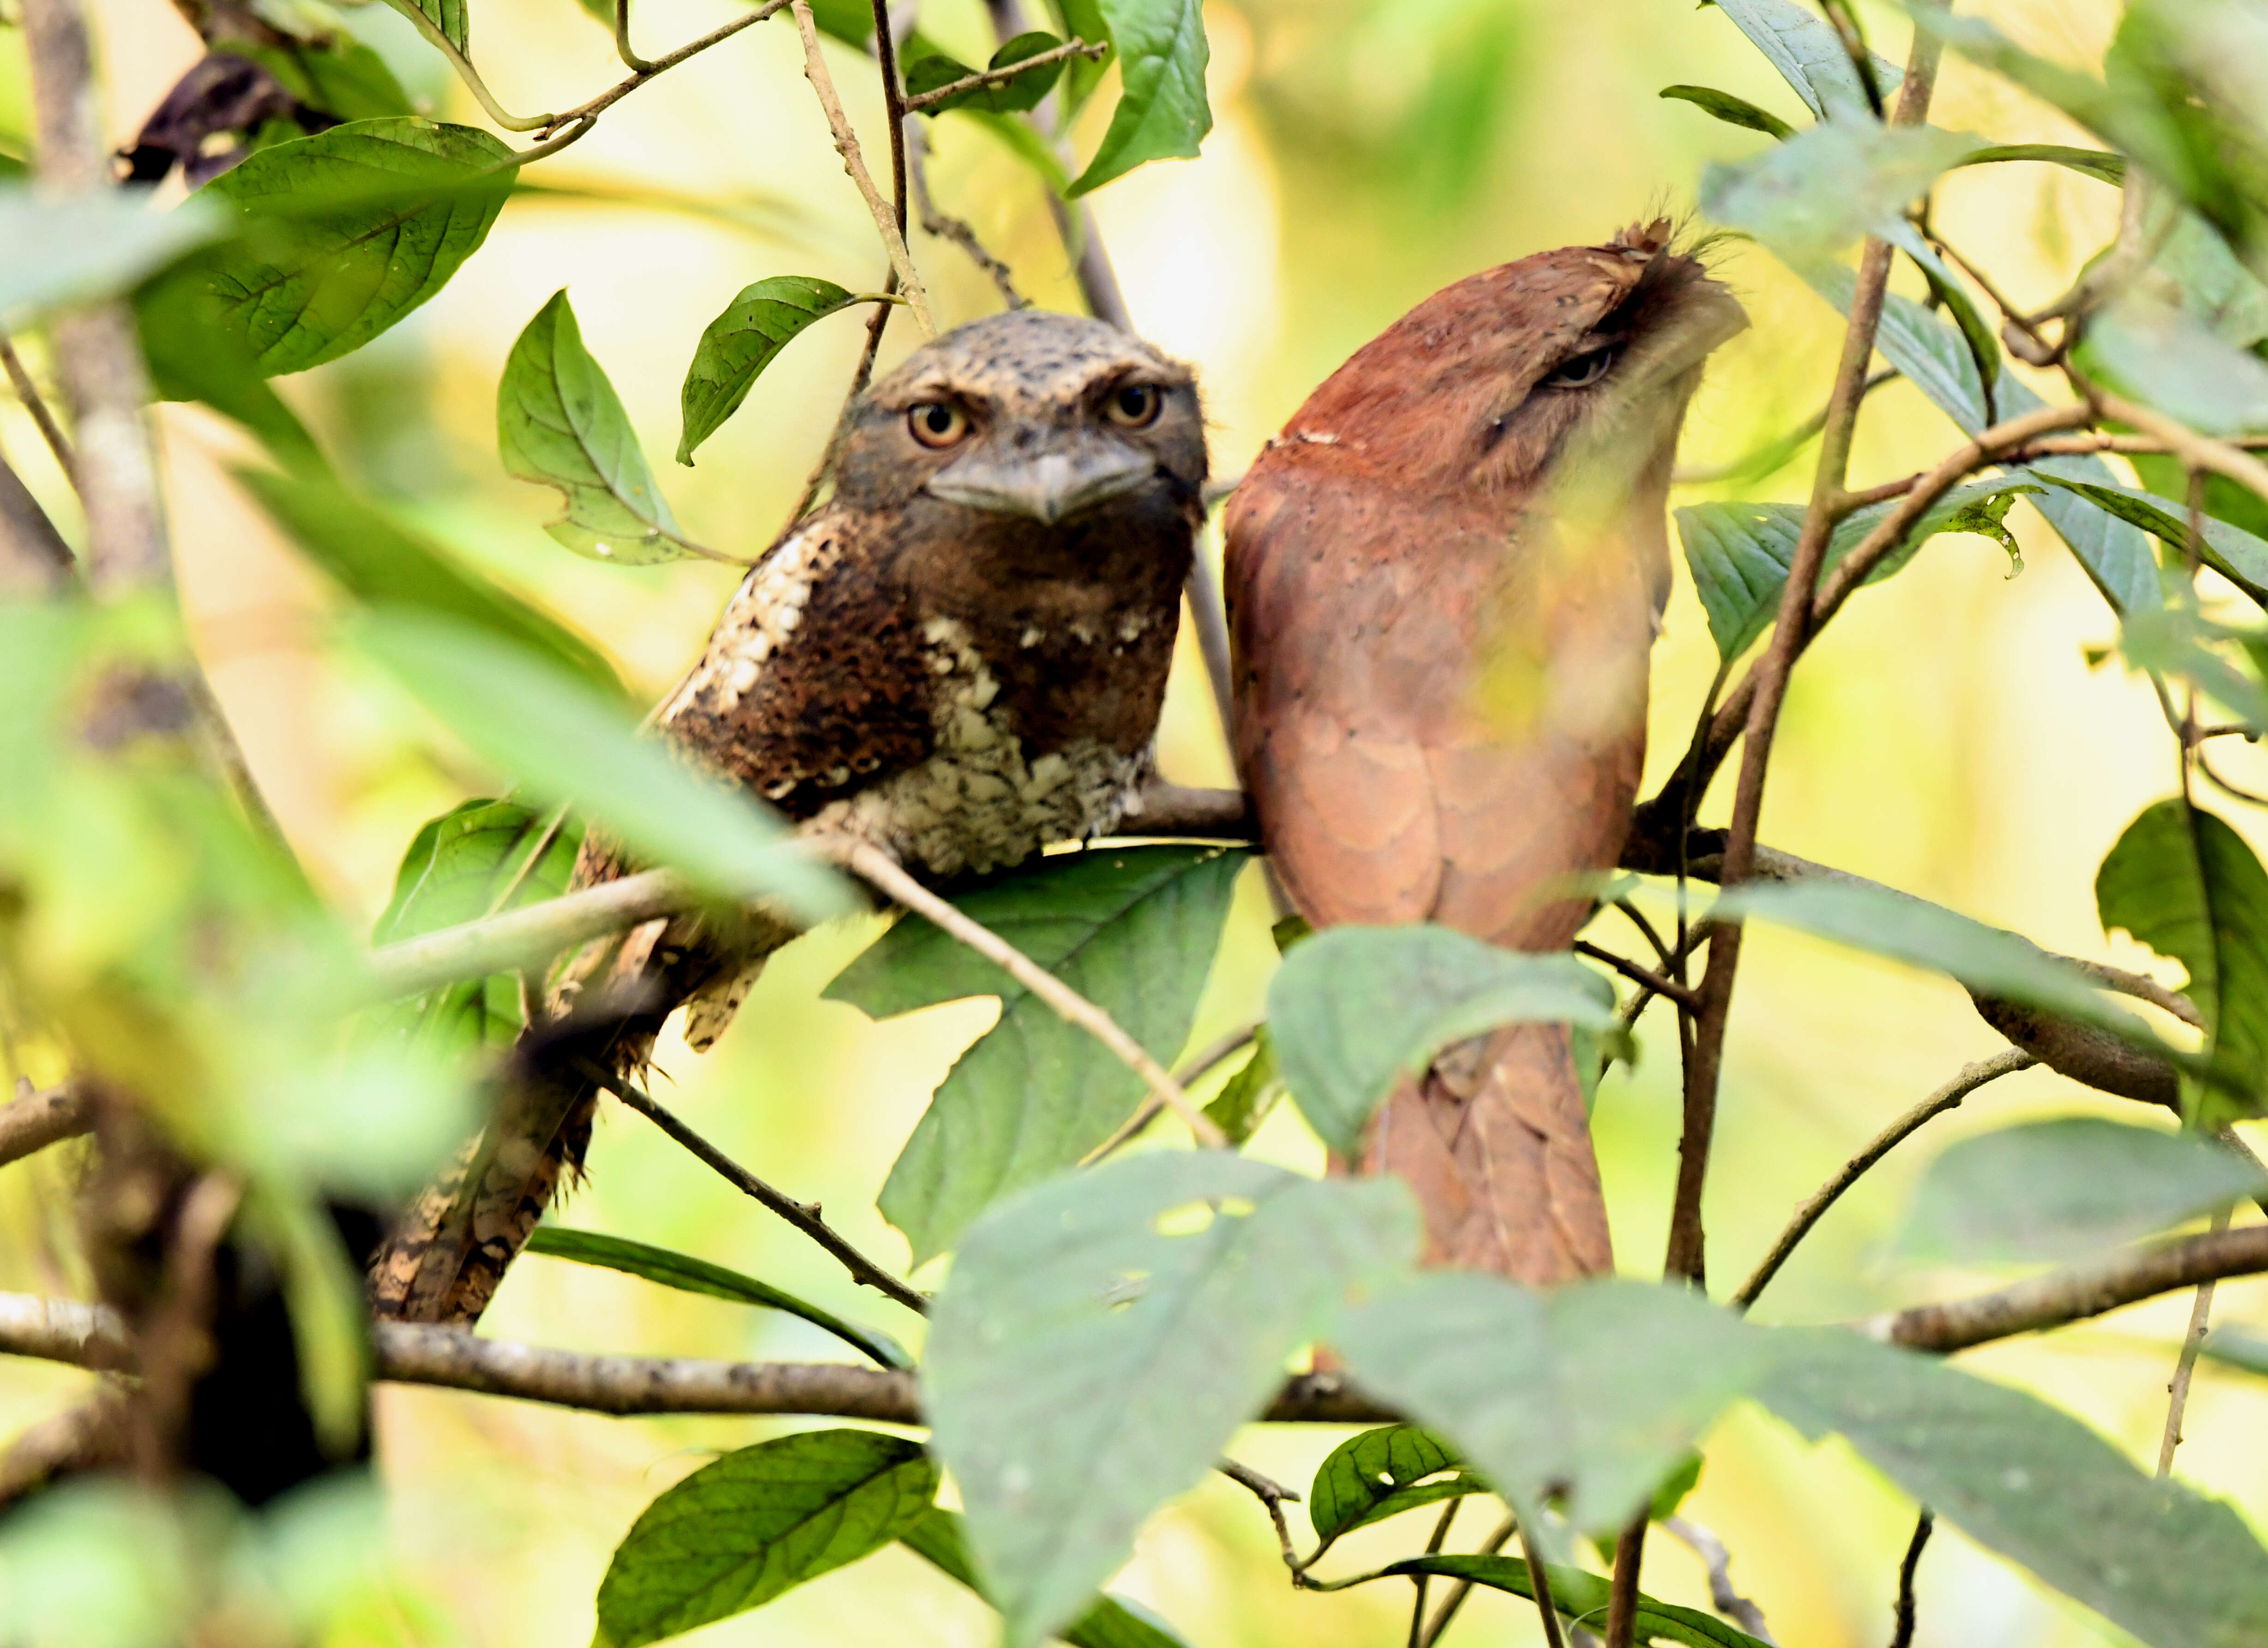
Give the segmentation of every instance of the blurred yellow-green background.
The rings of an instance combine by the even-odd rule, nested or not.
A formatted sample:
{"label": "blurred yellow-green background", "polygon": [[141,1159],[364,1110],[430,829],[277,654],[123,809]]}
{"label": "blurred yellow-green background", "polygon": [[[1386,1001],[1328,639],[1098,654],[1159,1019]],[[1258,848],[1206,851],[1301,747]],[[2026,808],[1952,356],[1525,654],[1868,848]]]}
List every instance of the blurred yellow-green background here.
{"label": "blurred yellow-green background", "polygon": [[[1685,0],[1210,0],[1211,133],[1198,160],[1151,165],[1095,196],[1096,217],[1139,327],[1201,372],[1218,475],[1233,475],[1329,369],[1420,298],[1476,269],[1689,205],[1704,162],[1752,154],[1764,141],[1654,94],[1678,81],[1721,86],[1792,117],[1795,99],[1725,19]],[[792,272],[872,291],[886,269],[861,203],[835,160],[785,24],[755,29],[626,100],[533,180],[615,197],[520,196],[443,294],[371,348],[279,386],[355,481],[600,643],[646,695],[688,664],[734,578],[714,564],[624,570],[574,559],[541,534],[551,495],[507,481],[495,458],[494,386],[512,339],[563,284],[693,536],[751,555],[780,527],[823,443],[860,338],[855,320],[828,321],[792,345],[690,471],[672,465],[678,385],[701,327],[748,281]],[[2095,923],[2093,870],[2130,817],[2175,786],[2172,751],[2145,682],[2082,655],[2112,634],[2110,614],[2042,523],[2019,507],[2021,575],[1984,539],[1939,539],[1897,579],[1857,601],[1797,673],[1764,818],[1769,842],[1904,887],[2074,953],[2153,965]],[[172,526],[198,645],[262,790],[321,887],[360,924],[381,909],[399,854],[421,820],[492,782],[451,754],[404,699],[329,644],[330,594],[227,477],[251,452],[231,425],[177,406],[161,418]],[[429,1390],[380,1391],[380,1451],[401,1584],[335,1641],[529,1647],[585,1643],[607,1554],[646,1501],[710,1454],[784,1428],[741,1420],[611,1420]],[[1998,1043],[1953,986],[1778,933],[1746,948],[1708,1218],[1713,1279],[1727,1291],[1803,1196],[1889,1117]],[[821,931],[783,953],[714,1054],[664,1044],[661,1091],[696,1126],[894,1264],[906,1256],[873,1197],[932,1086],[993,1010],[966,1003],[878,1026],[816,994],[873,928]],[[1815,1449],[1746,1408],[1719,1425],[1687,1514],[1719,1533],[1781,1643],[1818,1648],[1881,1643],[1911,1509],[1837,1446]],[[1253,1503],[1215,1481],[1154,1520],[1118,1585],[1207,1648],[1387,1644],[1406,1630],[1407,1591],[1292,1594]],[[628,1114],[610,1112],[561,1222],[674,1247],[752,1272],[906,1336],[914,1326]],[[1917,1166],[1962,1131],[2108,1101],[2037,1070],[1997,1084],[1893,1158],[1832,1213],[1764,1301],[1767,1321],[1835,1321],[1993,1280],[1894,1266],[1885,1250]],[[512,1269],[485,1331],[575,1348],[743,1357],[830,1357],[839,1347],[799,1322],[534,1257]],[[1722,354],[1687,426],[1685,462],[1727,460],[1807,416],[1822,397],[1840,324],[1764,254],[1735,242],[1715,255],[1756,324]],[[1956,173],[1940,190],[1937,224],[2025,304],[2051,298],[2116,228],[2116,194],[2063,170],[2021,165]],[[1968,1360],[2066,1405],[2146,1463],[2154,1456],[2186,1295]],[[913,1557],[895,1549],[689,1639],[706,1644],[986,1643],[990,1615]],[[1649,1019],[1640,1072],[1609,1077],[1596,1123],[1623,1269],[1657,1271],[1675,1157],[1675,1039]],[[1947,1530],[1922,1564],[1920,1645],[2077,1648],[2116,1635]],[[940,120],[931,181],[1049,306],[1078,304],[1035,180],[982,129]],[[478,0],[474,53],[507,107],[578,102],[620,75],[605,33],[570,0]],[[2268,1386],[2205,1366],[2178,1470],[2268,1529]],[[165,0],[97,0],[110,128],[122,142],[201,49]],[[81,1291],[61,1235],[71,1163],[55,1151],[0,1176],[0,1288]],[[1656,658],[1654,776],[1682,748],[1715,656],[1683,577]],[[1194,1038],[1200,1044],[1256,1014],[1273,953],[1257,879],[1246,887]],[[1893,385],[1868,404],[1854,473],[1873,481],[1927,465],[1952,434],[1915,392]],[[2074,140],[2056,116],[1954,60],[1934,117],[2000,142]],[[2116,18],[2107,0],[1994,0],[1980,8],[2037,51],[2091,64]],[[1186,638],[1162,743],[1170,777],[1227,783],[1219,726]],[[353,15],[438,115],[479,124],[468,99],[394,19],[369,6]],[[70,1401],[85,1376],[18,1361],[0,1365],[0,1436]],[[991,289],[955,246],[917,235],[915,248],[946,322],[988,312]],[[640,0],[637,35],[649,55],[734,16],[734,0]],[[1299,1483],[1342,1432],[1293,1428],[1248,1432],[1241,1456]],[[18,407],[0,400],[0,446],[64,522],[70,497]],[[1532,1608],[1482,1595],[1451,1633],[1454,1645],[1536,1639]],[[979,0],[927,0],[923,30],[978,62],[990,44]],[[1646,1589],[1705,1607],[1699,1563],[1662,1537],[1649,1543]],[[829,47],[854,121],[879,152],[883,122],[865,59]],[[2268,1327],[2268,1283],[2223,1285],[2216,1320]],[[1260,1149],[1300,1164],[1321,1152],[1287,1109],[1269,1122]],[[1416,1518],[1350,1541],[1347,1566],[1423,1538]],[[1879,47],[1902,50],[1904,26],[1886,6],[1866,11]],[[20,64],[0,66],[0,114],[20,115]],[[1800,462],[1749,495],[1800,497]],[[2268,777],[2250,747],[2224,762],[2235,779]],[[2212,803],[2258,841],[2244,808]]]}

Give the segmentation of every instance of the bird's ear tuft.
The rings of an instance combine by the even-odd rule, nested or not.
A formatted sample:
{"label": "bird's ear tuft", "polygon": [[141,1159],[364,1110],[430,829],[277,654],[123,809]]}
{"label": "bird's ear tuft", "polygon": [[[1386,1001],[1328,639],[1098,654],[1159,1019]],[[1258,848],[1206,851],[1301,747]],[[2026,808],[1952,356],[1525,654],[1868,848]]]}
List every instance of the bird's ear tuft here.
{"label": "bird's ear tuft", "polygon": [[1649,221],[1635,224],[1617,232],[1610,244],[1616,248],[1635,250],[1652,254],[1667,250],[1675,236],[1677,225],[1668,216],[1657,216]]}

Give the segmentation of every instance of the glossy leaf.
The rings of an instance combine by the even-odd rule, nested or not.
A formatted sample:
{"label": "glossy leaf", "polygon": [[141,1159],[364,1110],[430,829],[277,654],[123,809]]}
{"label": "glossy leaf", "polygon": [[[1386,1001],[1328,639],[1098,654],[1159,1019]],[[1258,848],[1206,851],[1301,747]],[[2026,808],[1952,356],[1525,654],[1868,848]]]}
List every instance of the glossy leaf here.
{"label": "glossy leaf", "polygon": [[1204,1108],[1204,1114],[1219,1126],[1233,1145],[1247,1142],[1271,1110],[1284,1088],[1270,1033],[1264,1025],[1256,1027],[1253,1054],[1225,1084],[1218,1095]]}
{"label": "glossy leaf", "polygon": [[[1803,505],[1775,503],[1711,502],[1678,508],[1674,514],[1690,573],[1721,658],[1735,659],[1774,624],[1806,511]],[[1903,546],[1878,563],[1866,582],[1877,583],[1904,569],[1924,541],[1939,533],[1957,529],[1965,511],[1997,497],[2041,490],[2017,480],[1977,482],[1954,489],[1922,516]],[[1838,524],[1830,539],[1822,571],[1836,565],[1889,515],[1897,500],[1855,511]]]}
{"label": "glossy leaf", "polygon": [[1611,986],[1570,955],[1534,955],[1504,950],[1444,927],[1413,925],[1399,927],[1338,926],[1319,933],[1289,952],[1269,988],[1269,1018],[1283,1079],[1312,1128],[1335,1151],[1355,1156],[1368,1116],[1403,1077],[1420,1071],[1444,1047],[1510,1022],[1564,1022],[1602,1031],[1616,1026]]}
{"label": "glossy leaf", "polygon": [[2149,806],[2129,825],[2099,868],[2095,891],[2105,932],[2124,930],[2156,953],[2179,961],[2189,975],[2184,991],[2205,1020],[2215,1061],[2243,1089],[2242,1097],[2185,1081],[2183,1106],[2192,1124],[2211,1129],[2241,1114],[2257,1114],[2268,1100],[2268,873],[2242,836],[2222,820],[2176,796]]}
{"label": "glossy leaf", "polygon": [[1891,128],[1867,116],[1827,119],[1750,160],[1733,165],[1712,162],[1704,170],[1698,197],[1702,210],[1716,221],[1747,230],[1795,262],[1825,257],[1894,219],[1907,202],[1926,193],[1938,175],[1978,145],[1972,138],[1929,128]]}
{"label": "glossy leaf", "polygon": [[[1145,1085],[1087,1032],[1070,1025],[990,963],[919,918],[907,917],[841,975],[825,992],[879,1019],[979,994],[1000,997],[1001,1019],[954,1065],[895,1165],[880,1196],[880,1210],[911,1241],[917,1263],[949,1247],[974,1218],[998,1197],[1072,1166],[1121,1125],[1143,1095]],[[958,897],[956,905],[1104,1010],[1156,1059],[1170,1060],[1186,1042],[1245,854],[1217,847],[1168,846],[1102,849],[1042,859]]]}
{"label": "glossy leaf", "polygon": [[2206,1137],[2076,1115],[2021,1124],[1962,1140],[1941,1152],[1925,1173],[1897,1247],[1913,1257],[1943,1261],[2069,1260],[2162,1231],[2268,1186],[2258,1166]]}
{"label": "glossy leaf", "polygon": [[[1872,117],[1872,106],[1844,42],[1818,12],[1793,0],[1719,0],[1719,10],[1751,40],[1818,117],[1838,114]],[[1872,55],[1875,87],[1885,106],[1894,100],[1903,79],[1903,68],[1877,54]]]}
{"label": "glossy leaf", "polygon": [[381,607],[354,622],[351,633],[420,702],[485,762],[549,802],[570,802],[646,859],[673,865],[719,894],[744,900],[777,900],[794,919],[816,923],[857,907],[848,885],[791,845],[783,821],[755,798],[713,784],[674,759],[659,743],[642,737],[628,710],[541,658],[453,620]]}
{"label": "glossy leaf", "polygon": [[1675,84],[1659,92],[1660,99],[1689,102],[1720,121],[1763,133],[1776,139],[1785,139],[1793,135],[1795,129],[1777,116],[1737,96],[1709,87]]}
{"label": "glossy leaf", "polygon": [[829,282],[806,276],[774,276],[747,285],[702,335],[681,394],[682,431],[676,455],[678,462],[691,466],[692,453],[738,409],[755,381],[788,342],[811,324],[858,301],[850,291]]}
{"label": "glossy leaf", "polygon": [[[1985,427],[1985,401],[1971,352],[1960,333],[1899,293],[1887,295],[1876,349],[1966,433],[1975,434]],[[2132,526],[2080,497],[2052,491],[2034,500],[2035,506],[2069,546],[2114,611],[2123,614],[2156,609],[2161,603],[2157,563],[2144,536]],[[2115,487],[2118,479],[2101,459],[2085,454],[2039,459],[2023,467],[2027,479],[2050,475]],[[1805,265],[1795,271],[1839,310],[1848,313],[1852,280],[1847,269]],[[1992,396],[1993,411],[2003,420],[2033,410],[2045,402],[2004,369]]]}
{"label": "glossy leaf", "polygon": [[364,606],[401,607],[460,620],[545,658],[602,693],[619,697],[622,691],[615,672],[593,645],[552,618],[465,567],[435,545],[407,529],[386,511],[330,479],[298,479],[253,469],[238,469],[233,475],[320,569]]}
{"label": "glossy leaf", "polygon": [[106,189],[90,195],[52,198],[19,185],[0,185],[0,242],[11,249],[0,266],[0,322],[12,327],[57,305],[116,295],[193,248],[225,232],[227,220],[208,202],[195,198],[168,212],[151,209],[146,187]]}
{"label": "glossy leaf", "polygon": [[930,1512],[937,1486],[938,1471],[917,1442],[860,1430],[834,1429],[792,1435],[735,1451],[693,1473],[648,1505],[616,1550],[598,1593],[595,1648],[637,1648],[764,1604],[792,1588],[893,1543]]}
{"label": "glossy leaf", "polygon": [[1109,126],[1087,167],[1066,191],[1073,196],[1091,192],[1151,159],[1195,157],[1213,122],[1204,85],[1209,54],[1200,0],[1098,0],[1121,66],[1122,92]]}
{"label": "glossy leaf", "polygon": [[526,1251],[582,1264],[613,1269],[678,1290],[780,1311],[806,1321],[852,1346],[885,1368],[910,1369],[915,1364],[906,1350],[891,1335],[848,1322],[797,1296],[737,1271],[665,1248],[627,1239],[548,1224],[538,1225],[527,1241]]}
{"label": "glossy leaf", "polygon": [[1004,1614],[1006,1648],[1027,1648],[1079,1613],[1094,1586],[1123,1561],[1138,1528],[1157,1505],[1201,1480],[1236,1428],[1263,1409],[1297,1346],[1329,1335],[1347,1297],[1413,1262],[1418,1247],[1415,1208],[1397,1180],[1313,1181],[1231,1153],[1160,1151],[1118,1159],[1027,1191],[994,1209],[967,1234],[933,1313],[923,1384],[935,1451],[962,1489],[967,1529],[990,1598]]}
{"label": "glossy leaf", "polygon": [[[1704,1612],[1663,1602],[1640,1592],[1633,1622],[1636,1643],[1674,1643],[1688,1648],[1769,1648],[1768,1644]],[[1434,1554],[1405,1559],[1389,1565],[1383,1572],[1399,1576],[1429,1575],[1467,1581],[1534,1600],[1534,1582],[1525,1560],[1500,1556]],[[1603,1631],[1609,1600],[1610,1581],[1580,1569],[1548,1563],[1544,1566],[1555,1611],[1586,1626],[1595,1637]]]}
{"label": "glossy leaf", "polygon": [[[960,108],[975,107],[1004,114],[1027,111],[1035,107],[1056,85],[1063,71],[1064,59],[1039,66],[1003,83],[974,88],[924,107],[921,114],[936,114]],[[909,98],[925,95],[971,76],[976,70],[947,55],[937,55],[912,63],[905,71],[905,88]],[[1044,32],[1032,31],[1016,36],[1004,43],[987,63],[987,70],[998,70],[1065,44],[1061,39]]]}
{"label": "glossy leaf", "polygon": [[2027,1394],[1962,1372],[1940,1360],[1884,1346],[1843,1329],[1776,1329],[1773,1365],[1756,1393],[1763,1404],[1814,1439],[1834,1431],[1899,1487],[1980,1544],[2006,1556],[2155,1648],[2232,1648],[2268,1639],[2268,1556],[2231,1508],[2172,1482],[2154,1482],[2088,1426]]}
{"label": "glossy leaf", "polygon": [[257,151],[199,193],[237,209],[239,233],[197,263],[228,324],[245,340],[262,373],[291,373],[339,357],[367,343],[436,294],[483,242],[512,185],[509,148],[484,131],[406,117],[357,121]]}
{"label": "glossy leaf", "polygon": [[1521,1514],[1532,1514],[1547,1493],[1565,1492],[1565,1513],[1579,1534],[1617,1530],[1647,1503],[1719,1410],[1751,1387],[1765,1364],[1760,1333],[1685,1289],[1616,1280],[1576,1284],[1543,1293],[1481,1273],[1435,1271],[1388,1287],[1346,1313],[1332,1340],[1361,1387],[1450,1438]]}
{"label": "glossy leaf", "polygon": [[[1129,1601],[1104,1593],[1058,1635],[1075,1648],[1189,1648],[1184,1639],[1162,1622]],[[900,1537],[900,1542],[965,1586],[983,1596],[983,1589],[968,1554],[960,1514],[933,1506],[925,1517]]]}
{"label": "glossy leaf", "polygon": [[526,326],[509,355],[497,391],[498,449],[504,468],[516,478],[558,489],[565,512],[544,528],[554,540],[578,553],[622,564],[650,564],[705,553],[684,538],[649,467],[627,414],[603,370],[583,345],[575,316],[563,287]]}
{"label": "glossy leaf", "polygon": [[1356,1529],[1443,1499],[1491,1492],[1485,1482],[1465,1469],[1454,1449],[1440,1438],[1416,1425],[1392,1425],[1364,1431],[1337,1446],[1316,1470],[1307,1497],[1312,1530],[1325,1546]]}

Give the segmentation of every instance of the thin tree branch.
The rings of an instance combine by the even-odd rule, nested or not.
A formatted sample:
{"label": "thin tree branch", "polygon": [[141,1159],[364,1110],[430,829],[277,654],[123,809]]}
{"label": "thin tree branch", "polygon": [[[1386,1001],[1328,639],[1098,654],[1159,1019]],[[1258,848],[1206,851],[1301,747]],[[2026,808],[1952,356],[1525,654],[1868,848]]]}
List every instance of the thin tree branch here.
{"label": "thin tree branch", "polygon": [[[1421,1648],[1424,1642],[1430,1575],[1422,1571],[1412,1576],[1414,1596],[1407,1639],[1408,1648]],[[1425,1549],[1427,1556],[1439,1554],[1445,1543],[1454,1520],[1463,1502],[1461,1497],[1452,1497],[1445,1503]]]}
{"label": "thin tree branch", "polygon": [[856,1282],[873,1288],[914,1312],[926,1315],[930,1303],[928,1298],[869,1258],[823,1221],[819,1203],[801,1203],[740,1166],[641,1089],[593,1061],[581,1059],[578,1063],[586,1076],[631,1108],[646,1116],[671,1137],[739,1189],[805,1234],[840,1262]]}
{"label": "thin tree branch", "polygon": [[[1474,1582],[1469,1579],[1458,1579],[1443,1600],[1426,1631],[1419,1648],[1433,1648],[1473,1589]],[[1483,1543],[1476,1555],[1495,1555],[1515,1535],[1520,1527],[1516,1515],[1507,1514]]]}
{"label": "thin tree branch", "polygon": [[639,75],[651,75],[654,70],[654,63],[637,54],[630,43],[629,32],[630,0],[614,0],[614,38],[618,55],[625,65]]}
{"label": "thin tree branch", "polygon": [[1304,1562],[1298,1556],[1283,1505],[1288,1501],[1298,1501],[1301,1496],[1233,1459],[1225,1458],[1215,1466],[1218,1472],[1250,1491],[1268,1513],[1278,1539],[1282,1559],[1296,1582],[1314,1556]]}
{"label": "thin tree branch", "polygon": [[1663,1518],[1661,1527],[1693,1550],[1705,1562],[1713,1606],[1719,1613],[1731,1619],[1747,1634],[1778,1648],[1760,1608],[1736,1590],[1729,1573],[1730,1553],[1722,1541],[1712,1530],[1678,1516]]}
{"label": "thin tree branch", "polygon": [[[1535,1603],[1542,1622],[1546,1648],[1566,1648],[1565,1638],[1551,1590],[1546,1564],[1528,1526],[1523,1522],[1518,1526],[1517,1534],[1527,1565]],[[1618,1547],[1616,1573],[1619,1580],[1620,1565]]]}
{"label": "thin tree branch", "polygon": [[2068,374],[2103,418],[2130,424],[2165,444],[2168,450],[2191,468],[2221,475],[2268,500],[2268,464],[2230,443],[2201,435],[2168,416],[2111,393],[2073,372]]}
{"label": "thin tree branch", "polygon": [[1653,994],[1666,997],[1688,1007],[1698,1006],[1698,998],[1693,990],[1654,971],[1588,941],[1578,939],[1572,946],[1576,953],[1600,961]]}
{"label": "thin tree branch", "polygon": [[930,311],[927,294],[897,223],[898,213],[880,195],[869,174],[855,134],[844,113],[824,59],[808,0],[790,0],[804,48],[806,73],[819,99],[845,170],[868,206],[901,288],[925,337],[933,338],[939,334]]}
{"label": "thin tree branch", "polygon": [[[1256,1039],[1259,1026],[1250,1025],[1226,1035],[1197,1054],[1174,1073],[1174,1078],[1185,1090]],[[1120,1128],[1081,1160],[1079,1166],[1091,1166],[1108,1157],[1144,1130],[1165,1107],[1164,1100],[1154,1093],[1147,1097]]]}
{"label": "thin tree branch", "polygon": [[95,1122],[92,1107],[71,1086],[64,1085],[43,1092],[33,1091],[27,1082],[18,1079],[17,1098],[0,1108],[0,1167],[34,1153],[58,1141],[92,1132]]}
{"label": "thin tree branch", "polygon": [[1890,1123],[1803,1204],[1750,1276],[1727,1302],[1734,1311],[1747,1311],[1801,1241],[1844,1192],[1907,1137],[1933,1118],[1960,1106],[1969,1095],[1996,1078],[2033,1066],[2037,1061],[2027,1052],[2013,1048],[1966,1066],[1956,1076]]}
{"label": "thin tree branch", "polygon": [[[1614,1648],[1628,1648],[1634,1642],[1643,1556],[1649,1519],[1647,1511],[1643,1510],[1620,1532],[1615,1546],[1610,1581],[1606,1642]],[[1531,1571],[1537,1565],[1530,1559]],[[1526,1549],[1525,1530],[1522,1548]]]}
{"label": "thin tree branch", "polygon": [[76,488],[76,457],[66,438],[6,333],[0,331],[0,367],[4,367],[15,394],[29,413],[60,469]]}
{"label": "thin tree branch", "polygon": [[1031,303],[1014,286],[1012,268],[987,249],[970,223],[941,211],[931,195],[927,177],[928,143],[925,131],[917,124],[907,129],[909,180],[919,221],[926,234],[952,240],[973,261],[991,282],[1010,310],[1029,307]]}
{"label": "thin tree branch", "polygon": [[980,70],[935,89],[904,99],[904,113],[917,114],[971,92],[1006,84],[1029,70],[1080,56],[1097,61],[1111,50],[1108,42],[1091,44],[1075,35],[1065,43],[1000,68]]}
{"label": "thin tree branch", "polygon": [[2219,1278],[2268,1271],[2268,1223],[2161,1241],[2136,1250],[2125,1250],[1979,1296],[1886,1313],[1858,1324],[1871,1336],[1911,1349],[1943,1353],[2092,1317],[2141,1299]]}
{"label": "thin tree branch", "polygon": [[1142,1078],[1190,1129],[1199,1144],[1209,1148],[1225,1148],[1228,1141],[1219,1127],[1197,1107],[1179,1084],[1105,1012],[993,933],[922,885],[881,850],[852,836],[809,837],[828,856],[1003,969],[1070,1024],[1086,1030]]}
{"label": "thin tree branch", "polygon": [[[2199,1284],[2174,1373],[2168,1387],[2169,1401],[2155,1473],[2160,1481],[2169,1478],[2176,1449],[2181,1443],[2187,1401],[2200,1347],[2208,1328],[2215,1282],[2210,1278]],[[2216,1234],[2228,1229],[2229,1210],[2225,1208],[2215,1212],[2211,1225]]]}
{"label": "thin tree branch", "polygon": [[1889,1648],[1911,1648],[1917,1622],[1916,1582],[1918,1563],[1934,1527],[1933,1512],[1926,1506],[1920,1509],[1914,1532],[1900,1566],[1898,1590],[1894,1615],[1894,1633]]}
{"label": "thin tree branch", "polygon": [[0,594],[38,597],[59,594],[77,582],[77,565],[72,552],[37,499],[0,453]]}
{"label": "thin tree branch", "polygon": [[134,1352],[117,1313],[107,1306],[11,1293],[0,1293],[0,1353],[67,1363],[99,1371],[129,1371],[135,1365]]}

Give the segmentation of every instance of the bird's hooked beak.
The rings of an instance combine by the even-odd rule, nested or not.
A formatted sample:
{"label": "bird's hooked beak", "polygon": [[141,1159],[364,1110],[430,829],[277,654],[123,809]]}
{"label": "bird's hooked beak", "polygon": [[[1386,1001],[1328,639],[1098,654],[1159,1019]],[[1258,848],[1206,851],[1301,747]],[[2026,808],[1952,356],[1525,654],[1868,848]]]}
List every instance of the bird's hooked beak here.
{"label": "bird's hooked beak", "polygon": [[1156,473],[1156,458],[1106,434],[1090,430],[1057,433],[1025,447],[989,440],[928,479],[924,489],[940,499],[987,511],[1020,515],[1051,526],[1140,485]]}

